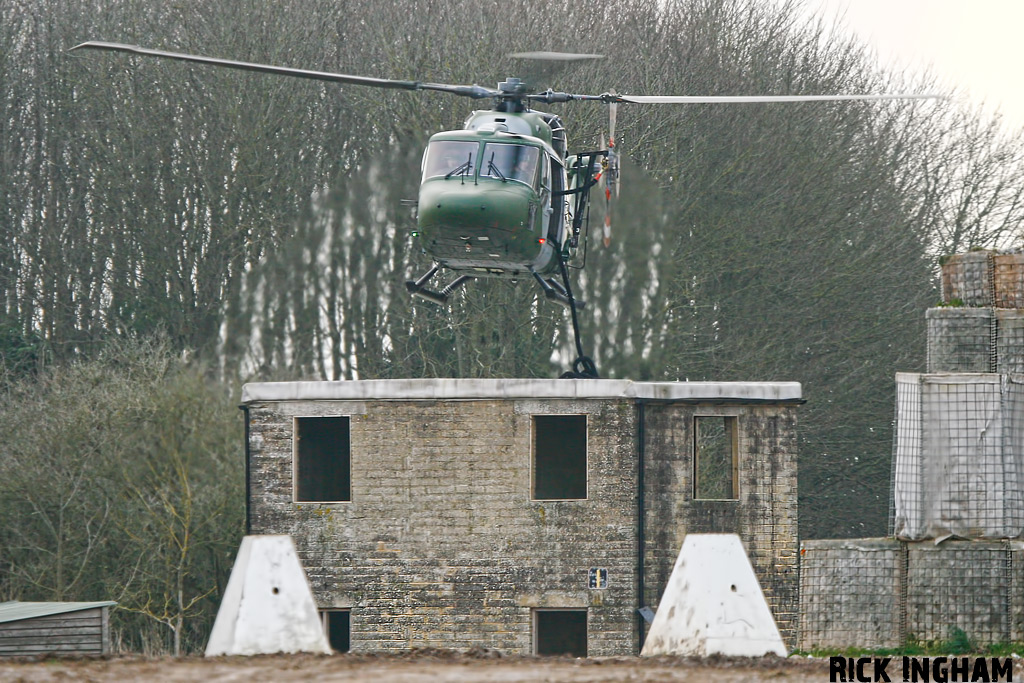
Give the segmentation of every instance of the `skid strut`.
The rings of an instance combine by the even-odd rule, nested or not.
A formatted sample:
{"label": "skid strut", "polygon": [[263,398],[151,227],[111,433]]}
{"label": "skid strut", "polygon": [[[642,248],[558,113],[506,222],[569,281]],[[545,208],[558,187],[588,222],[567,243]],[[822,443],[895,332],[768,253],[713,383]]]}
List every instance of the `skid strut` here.
{"label": "skid strut", "polygon": [[[573,368],[559,376],[563,379],[596,379],[600,378],[595,362],[584,353],[577,314],[577,310],[583,307],[584,302],[576,300],[572,291],[567,265],[560,249],[558,251],[560,268],[564,285],[551,288],[567,300],[572,322],[577,357],[573,364]],[[549,279],[550,285],[558,285],[557,281]]]}
{"label": "skid strut", "polygon": [[547,298],[560,304],[570,310],[574,306],[578,309],[584,308],[585,302],[581,300],[576,300],[571,298],[569,293],[563,285],[553,278],[544,278],[531,269],[531,273],[542,289]]}

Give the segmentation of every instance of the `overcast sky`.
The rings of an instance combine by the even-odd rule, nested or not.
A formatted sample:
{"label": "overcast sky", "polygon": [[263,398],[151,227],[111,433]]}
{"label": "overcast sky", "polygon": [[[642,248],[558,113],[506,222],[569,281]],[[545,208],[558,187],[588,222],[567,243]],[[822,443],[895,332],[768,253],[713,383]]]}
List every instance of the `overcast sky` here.
{"label": "overcast sky", "polygon": [[1012,128],[1024,128],[1024,0],[805,0],[810,11],[822,10],[827,18],[839,16],[843,24],[874,46],[883,62],[902,68],[922,69],[930,66],[942,82],[961,89],[971,101],[998,108]]}

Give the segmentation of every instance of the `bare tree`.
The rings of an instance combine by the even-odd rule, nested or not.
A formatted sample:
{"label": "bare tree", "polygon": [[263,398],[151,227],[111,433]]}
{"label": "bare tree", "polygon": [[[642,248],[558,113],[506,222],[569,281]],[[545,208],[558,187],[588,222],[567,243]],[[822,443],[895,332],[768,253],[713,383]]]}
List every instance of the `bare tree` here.
{"label": "bare tree", "polygon": [[[109,339],[166,334],[174,346],[215,361],[224,376],[302,377],[554,376],[572,353],[567,318],[526,283],[476,282],[442,311],[407,298],[401,282],[427,267],[410,232],[414,220],[398,201],[416,193],[419,150],[433,131],[457,127],[475,104],[439,94],[377,91],[108,55],[67,55],[66,48],[84,39],[106,39],[239,59],[394,78],[492,84],[524,67],[505,56],[514,49],[578,49],[562,26],[577,27],[609,57],[560,73],[557,87],[582,92],[781,94],[926,89],[928,80],[906,83],[880,70],[861,45],[830,33],[825,23],[803,24],[794,2],[767,5],[749,0],[616,1],[593,6],[491,1],[412,0],[401,5],[327,0],[220,3],[106,2],[104,10],[64,0],[0,0],[0,357],[25,367],[95,356]],[[805,532],[811,536],[882,532],[894,370],[921,366],[922,309],[933,296],[933,259],[944,250],[1014,244],[1020,224],[1020,138],[997,133],[993,122],[950,101],[927,105],[900,103],[620,108],[618,146],[644,170],[626,181],[640,199],[623,198],[611,249],[591,242],[579,288],[592,305],[583,319],[584,334],[604,375],[645,379],[798,379],[805,385],[802,468]],[[573,148],[598,146],[606,112],[578,103],[550,107],[568,121]],[[847,500],[879,499],[866,515],[843,510]]]}
{"label": "bare tree", "polygon": [[175,653],[203,646],[243,529],[241,430],[230,392],[211,382],[202,368],[185,364],[164,344],[112,344],[97,360],[68,366],[53,366],[36,377],[15,379],[5,384],[0,413],[0,508],[0,553],[4,568],[0,588],[4,598],[26,600],[118,600],[123,608],[114,613],[114,624],[123,642],[139,648],[146,626],[124,610],[132,610],[169,627],[170,647]]}

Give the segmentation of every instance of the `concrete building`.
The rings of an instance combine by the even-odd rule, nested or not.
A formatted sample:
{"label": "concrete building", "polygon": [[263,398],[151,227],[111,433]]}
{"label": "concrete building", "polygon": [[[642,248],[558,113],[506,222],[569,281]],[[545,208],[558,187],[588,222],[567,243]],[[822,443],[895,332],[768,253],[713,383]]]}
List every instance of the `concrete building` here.
{"label": "concrete building", "polygon": [[437,380],[259,383],[245,386],[242,405],[246,415],[248,532],[254,534],[288,534],[293,536],[333,646],[338,650],[369,651],[432,647],[466,649],[481,647],[522,654],[630,655],[639,653],[645,628],[640,607],[656,608],[686,533],[739,533],[787,645],[795,645],[798,601],[796,406],[802,402],[799,383],[644,383],[614,380]]}

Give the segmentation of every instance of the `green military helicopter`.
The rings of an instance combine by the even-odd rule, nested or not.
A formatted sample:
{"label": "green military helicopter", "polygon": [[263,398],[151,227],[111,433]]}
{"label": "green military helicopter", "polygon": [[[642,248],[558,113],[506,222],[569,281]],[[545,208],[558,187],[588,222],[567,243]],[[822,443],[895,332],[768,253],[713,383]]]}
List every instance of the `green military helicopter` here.
{"label": "green military helicopter", "polygon": [[[461,130],[439,132],[431,137],[423,155],[416,235],[435,265],[423,276],[405,283],[411,294],[444,305],[453,291],[475,278],[534,278],[547,297],[574,310],[584,304],[573,297],[567,267],[585,237],[590,189],[603,178],[606,202],[605,245],[610,241],[611,202],[618,193],[618,154],[614,146],[615,108],[622,103],[653,104],[782,102],[927,98],[933,95],[718,96],[630,96],[613,94],[575,94],[550,90],[535,93],[524,80],[509,78],[493,89],[475,85],[456,85],[379,78],[306,70],[177,53],[109,42],[85,42],[73,48],[113,51],[307,79],[391,89],[443,92],[458,96],[492,100],[492,109],[473,111]],[[609,105],[610,138],[606,149],[569,153],[565,126],[558,115],[531,109],[534,103],[553,104],[588,100]],[[595,59],[601,55],[539,52],[513,54],[519,58],[556,61]],[[427,285],[442,268],[459,274],[454,280],[436,291]]]}

